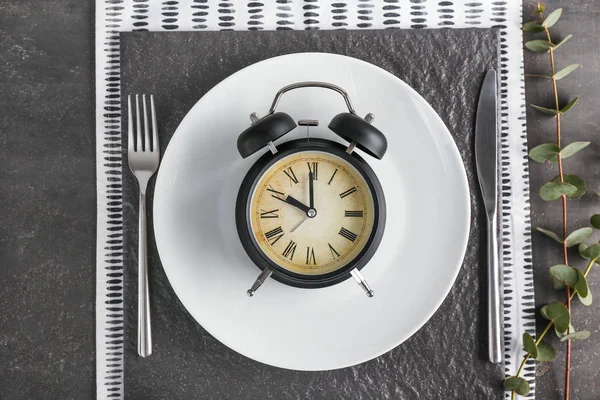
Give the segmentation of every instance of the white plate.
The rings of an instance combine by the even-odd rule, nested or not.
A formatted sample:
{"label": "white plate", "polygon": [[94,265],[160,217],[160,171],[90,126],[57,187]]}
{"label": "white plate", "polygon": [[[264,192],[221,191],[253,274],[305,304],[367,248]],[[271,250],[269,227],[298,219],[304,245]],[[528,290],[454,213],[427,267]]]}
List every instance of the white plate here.
{"label": "white plate", "polygon": [[[220,83],[197,102],[178,127],[166,151],[158,174],[154,202],[154,225],[156,239],[163,267],[178,297],[193,317],[218,340],[245,356],[270,365],[297,370],[325,370],[346,367],[372,359],[392,349],[410,337],[431,317],[447,295],[461,266],[468,238],[470,215],[469,195],[465,170],[453,139],[438,115],[413,89],[389,73],[368,63],[344,56],[318,53],[301,53],[272,58],[243,69]],[[236,196],[242,179],[252,164],[264,151],[243,161],[236,149],[237,136],[250,124],[248,116],[252,111],[264,116],[278,90],[287,84],[308,80],[326,81],[340,86],[348,92],[359,114],[375,113],[374,125],[387,135],[390,148],[381,162],[361,153],[380,178],[387,201],[387,226],[380,247],[363,272],[376,294],[369,299],[352,278],[332,287],[320,289],[302,289],[289,287],[270,278],[251,299],[245,293],[260,272],[244,252],[237,235],[234,214]],[[345,110],[343,99],[338,94],[322,89],[298,89],[283,96],[278,108],[296,119],[318,119],[321,123],[310,135],[336,140],[337,136],[327,130],[328,123],[336,114]],[[278,141],[286,141],[306,135],[304,128],[293,131]]]}

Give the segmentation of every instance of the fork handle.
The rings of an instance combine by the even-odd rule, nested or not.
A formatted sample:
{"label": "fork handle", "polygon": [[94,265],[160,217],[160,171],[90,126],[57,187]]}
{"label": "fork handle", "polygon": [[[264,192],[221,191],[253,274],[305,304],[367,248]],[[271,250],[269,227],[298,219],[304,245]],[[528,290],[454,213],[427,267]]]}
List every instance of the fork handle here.
{"label": "fork handle", "polygon": [[148,276],[147,243],[146,203],[146,194],[141,190],[139,201],[139,236],[138,259],[139,268],[138,269],[138,354],[144,358],[152,354],[152,344],[150,318],[150,304],[149,299]]}

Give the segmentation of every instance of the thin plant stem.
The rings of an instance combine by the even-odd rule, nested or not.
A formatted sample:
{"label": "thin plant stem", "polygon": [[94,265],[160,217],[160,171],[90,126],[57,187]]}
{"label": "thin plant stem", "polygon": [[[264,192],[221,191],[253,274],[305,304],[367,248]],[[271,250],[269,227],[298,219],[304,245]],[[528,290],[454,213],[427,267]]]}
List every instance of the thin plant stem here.
{"label": "thin plant stem", "polygon": [[[551,78],[552,82],[556,113],[555,117],[556,121],[556,142],[559,149],[561,148],[561,115],[556,78],[554,77],[556,72],[555,65],[554,51],[552,47],[549,50],[551,70]],[[562,206],[562,228],[563,250],[563,260],[565,265],[568,265],[568,249],[566,241],[567,235],[567,198],[564,194],[561,198]],[[564,399],[569,400],[570,386],[571,343],[571,339],[566,339],[566,346],[565,371],[565,382]],[[571,301],[576,292],[571,292],[570,287],[567,285],[565,289],[566,299],[565,305],[570,317],[571,313]],[[559,177],[559,182],[564,183],[564,174],[562,160],[560,153],[558,153],[557,158]],[[538,345],[553,325],[551,320],[536,341],[536,345]],[[520,376],[525,364],[530,357],[529,352],[523,359],[515,376]],[[544,31],[546,35],[548,42],[552,43],[551,35],[548,28],[544,25]],[[586,277],[595,260],[591,260],[583,274]],[[543,14],[541,11],[539,15],[542,26],[544,19]],[[515,400],[515,393],[513,390],[511,394],[511,399]],[[568,326],[566,332],[567,336],[570,332],[570,326]]]}
{"label": "thin plant stem", "polygon": [[[555,108],[557,112],[556,117],[556,138],[557,146],[561,149],[561,118],[557,84],[555,77],[555,61],[553,48],[550,48],[549,51],[553,89],[555,104]],[[568,265],[568,252],[566,240],[567,234],[567,199],[564,194],[561,199],[562,200],[563,250],[564,265]],[[565,382],[564,399],[569,400],[570,386],[571,343],[568,339],[566,343],[565,368]],[[564,175],[561,155],[558,152],[557,158],[560,182],[564,182]],[[566,305],[569,315],[571,312],[571,296],[570,289],[567,285],[565,289],[567,299]],[[552,42],[550,33],[547,27],[544,28],[548,41]],[[570,334],[570,328],[567,328],[567,334]],[[543,18],[542,13],[539,18]]]}

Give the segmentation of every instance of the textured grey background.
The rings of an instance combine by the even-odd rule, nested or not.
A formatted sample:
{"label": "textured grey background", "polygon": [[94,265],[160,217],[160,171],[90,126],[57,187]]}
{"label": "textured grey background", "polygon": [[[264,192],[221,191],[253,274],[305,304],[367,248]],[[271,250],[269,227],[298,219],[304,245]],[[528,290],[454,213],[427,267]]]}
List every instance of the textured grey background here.
{"label": "textured grey background", "polygon": [[[128,399],[196,398],[199,394],[221,398],[413,399],[419,396],[429,399],[460,399],[464,393],[464,379],[470,382],[470,396],[474,399],[502,399],[502,368],[487,362],[485,327],[486,319],[479,287],[485,283],[485,253],[481,246],[484,217],[475,173],[473,148],[474,118],[480,85],[487,70],[498,65],[498,32],[490,30],[451,30],[447,31],[377,30],[376,31],[258,32],[125,33],[121,35],[122,94],[152,92],[157,99],[159,127],[163,149],[183,117],[196,101],[217,83],[243,67],[276,55],[307,51],[334,52],[368,61],[398,76],[420,93],[442,117],[453,135],[464,161],[471,189],[472,217],[470,241],[463,266],[451,293],[431,320],[409,340],[394,350],[374,360],[352,368],[316,373],[283,370],[258,363],[229,350],[201,328],[182,307],[163,273],[153,241],[150,245],[150,283],[153,326],[154,352],[150,359],[141,359],[136,352],[136,301],[127,301],[125,305],[126,326],[125,393]],[[136,272],[137,239],[133,234],[137,228],[137,192],[131,174],[127,173],[124,182],[125,266],[125,291],[133,300],[137,289]],[[459,76],[447,72],[461,70]],[[201,55],[187,58],[181,54]]]}
{"label": "textured grey background", "polygon": [[[565,104],[575,96],[581,95],[580,101],[562,120],[563,143],[581,140],[593,141],[591,146],[564,162],[565,173],[580,174],[588,183],[589,192],[579,200],[568,201],[569,231],[589,224],[589,217],[594,213],[600,213],[600,198],[593,193],[600,191],[600,170],[599,143],[600,115],[598,109],[600,101],[600,49],[598,39],[600,32],[600,3],[596,1],[546,1],[546,5],[551,8],[564,7],[563,17],[552,30],[553,40],[558,40],[570,33],[575,36],[555,53],[557,69],[575,63],[582,64],[581,68],[558,82],[560,104]],[[572,343],[571,395],[573,399],[600,399],[600,316],[598,300],[590,307],[583,306],[577,301],[573,301],[573,326],[578,329],[589,329],[593,335],[588,341]],[[561,246],[539,233],[533,232],[533,262],[535,273],[536,304],[541,305],[551,301],[564,301],[564,292],[554,291],[547,273],[548,267],[562,262]],[[538,196],[539,187],[557,174],[556,165],[530,163],[532,227],[545,227],[557,232],[562,232],[560,201],[546,203]],[[560,344],[554,335],[550,335],[552,344],[559,350],[556,360],[552,363],[538,364],[536,386],[541,399],[562,399],[562,388],[564,384],[564,344]],[[529,147],[556,140],[555,122],[528,107],[527,120]],[[526,81],[526,103],[552,107],[553,101],[552,82],[528,77]],[[525,51],[525,68],[527,73],[535,74],[542,73],[549,74],[550,66],[548,54],[541,55]],[[598,297],[600,293],[600,268],[595,267],[588,279],[592,292]],[[526,21],[533,20],[536,2],[526,0],[523,15]],[[585,268],[585,261],[572,250],[570,257],[570,265]],[[544,38],[543,34],[524,33],[524,40]],[[538,319],[538,327],[544,327],[546,322]],[[596,233],[595,240],[600,238]]]}
{"label": "textured grey background", "polygon": [[[0,206],[0,399],[38,399],[47,398],[94,399],[94,333],[95,184],[94,71],[94,12],[92,0],[1,0],[0,5]],[[560,82],[560,93],[566,96],[582,95],[582,100],[563,121],[566,141],[596,138],[600,119],[597,109],[600,98],[600,52],[598,45],[600,5],[591,0],[545,1],[550,8],[565,4],[565,14],[555,30],[559,36],[572,33],[576,36],[557,54],[559,66],[581,62],[582,69]],[[575,327],[592,329],[594,337],[586,343],[575,343],[573,347],[572,399],[600,399],[600,353],[598,307],[589,308],[575,306]],[[545,267],[561,259],[554,244],[539,235],[533,235],[533,259],[536,270],[536,301],[540,304],[561,295],[548,289]],[[537,390],[539,399],[560,399],[559,388],[563,382],[563,362],[561,353],[554,363],[538,367]],[[566,161],[566,169],[587,176],[593,190],[600,189],[600,171],[593,166],[598,165],[598,142],[580,156]],[[544,204],[535,194],[532,198],[532,217],[534,226],[559,227],[558,203]],[[533,113],[528,113],[529,142],[531,146],[553,139],[553,123]],[[580,201],[570,203],[573,227],[585,223],[592,210],[600,211],[597,198],[586,196]],[[548,83],[527,80],[527,101],[550,104]],[[465,374],[437,362],[420,375],[425,381],[432,375],[448,372],[468,384],[472,365]],[[526,70],[533,73],[548,69],[546,57],[526,53]],[[535,165],[530,169],[533,190],[552,175],[548,167]],[[221,382],[215,393],[220,394],[227,390],[231,376],[225,371],[205,371],[206,377]],[[291,386],[300,397],[316,397],[321,393],[306,391],[323,389],[312,378],[305,378],[306,387]],[[527,20],[536,1],[525,0],[524,16]],[[600,280],[598,270],[592,272],[592,283],[597,294]],[[254,386],[265,385],[266,374],[255,376]],[[239,357],[229,351],[225,362],[237,364]],[[373,379],[361,369],[355,379]],[[343,387],[348,382],[323,383]],[[273,370],[272,374],[277,377],[286,371]],[[421,398],[453,398],[449,396],[427,396]],[[467,389],[459,398],[471,397]]]}

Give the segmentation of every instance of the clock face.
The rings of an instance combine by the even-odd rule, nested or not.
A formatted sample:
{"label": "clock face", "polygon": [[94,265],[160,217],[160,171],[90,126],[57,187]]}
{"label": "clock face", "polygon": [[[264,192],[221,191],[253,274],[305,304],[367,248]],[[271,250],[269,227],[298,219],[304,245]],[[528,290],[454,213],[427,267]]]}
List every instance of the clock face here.
{"label": "clock face", "polygon": [[318,275],[333,272],[347,265],[355,259],[366,246],[373,231],[375,218],[375,210],[373,194],[363,175],[352,165],[337,155],[321,151],[301,151],[284,157],[271,166],[259,179],[250,201],[250,218],[252,234],[261,251],[274,263],[291,272],[303,275]]}

